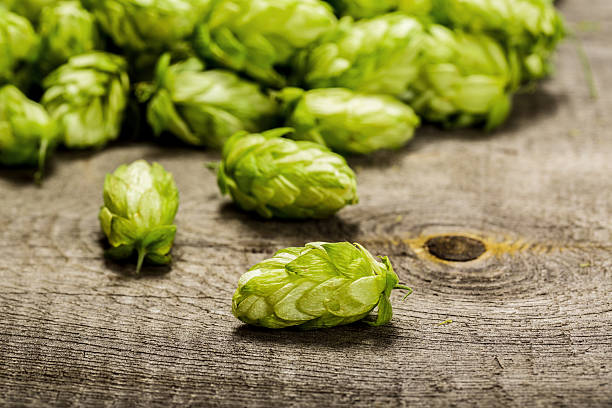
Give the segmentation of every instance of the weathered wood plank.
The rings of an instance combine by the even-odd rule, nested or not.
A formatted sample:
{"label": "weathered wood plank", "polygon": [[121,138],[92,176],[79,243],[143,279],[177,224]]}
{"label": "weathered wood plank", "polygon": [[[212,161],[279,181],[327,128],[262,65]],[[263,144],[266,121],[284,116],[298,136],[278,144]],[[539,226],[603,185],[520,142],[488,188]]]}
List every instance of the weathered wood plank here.
{"label": "weathered wood plank", "polygon": [[[308,222],[265,221],[242,213],[218,195],[214,175],[203,168],[203,162],[218,159],[218,153],[147,144],[123,144],[95,154],[61,153],[42,189],[13,172],[0,171],[0,405],[123,405],[166,406],[170,404],[229,406],[253,405],[406,406],[610,406],[612,402],[612,143],[612,51],[610,47],[612,12],[607,0],[565,1],[560,4],[575,28],[582,21],[593,21],[596,31],[578,32],[592,67],[600,98],[592,100],[576,49],[570,40],[561,47],[557,75],[534,93],[517,96],[515,111],[508,125],[491,136],[474,131],[444,132],[426,127],[408,148],[349,160],[358,173],[361,202],[329,220]],[[359,324],[317,332],[269,331],[245,327],[232,317],[230,300],[240,273],[279,248],[316,240],[349,240],[362,242],[375,253],[389,255],[401,280],[413,286],[416,292],[403,303],[399,293],[392,296],[395,314],[391,325],[375,329]],[[105,262],[97,218],[104,174],[119,165],[140,158],[159,161],[175,174],[182,195],[172,269],[149,268],[139,280],[128,275],[134,266]],[[466,234],[483,241],[488,250],[478,259],[466,263],[439,261],[425,250],[426,238],[442,234]]]}

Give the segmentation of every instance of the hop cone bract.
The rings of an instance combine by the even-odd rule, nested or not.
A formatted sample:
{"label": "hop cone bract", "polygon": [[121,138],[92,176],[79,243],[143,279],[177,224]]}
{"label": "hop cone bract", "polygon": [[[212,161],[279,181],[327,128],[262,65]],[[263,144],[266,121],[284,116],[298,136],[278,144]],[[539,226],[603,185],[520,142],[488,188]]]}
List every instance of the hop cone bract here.
{"label": "hop cone bract", "polygon": [[232,300],[232,311],[237,318],[248,324],[272,328],[280,328],[295,326],[304,329],[311,329],[331,327],[350,323],[363,319],[378,305],[378,315],[376,320],[367,322],[376,326],[388,323],[392,317],[392,307],[389,299],[392,289],[410,289],[398,283],[398,279],[387,256],[378,261],[362,245],[346,242],[332,243],[314,242],[302,247],[291,247],[278,251],[273,257],[255,265],[239,279],[238,286]]}
{"label": "hop cone bract", "polygon": [[225,144],[218,173],[218,183],[222,193],[229,193],[235,201],[245,210],[256,210],[261,216],[269,218],[274,216],[288,218],[322,218],[330,216],[346,205],[357,203],[356,182],[355,176],[342,157],[329,151],[325,146],[306,141],[295,141],[279,137],[293,130],[283,127],[258,134],[238,133],[230,138]]}
{"label": "hop cone bract", "polygon": [[394,9],[397,5],[398,0],[327,0],[328,3],[332,4],[339,14],[344,15],[351,16],[357,19],[360,18],[365,18],[374,17],[388,12]]}
{"label": "hop cone bract", "polygon": [[25,17],[30,21],[34,23],[37,23],[40,14],[45,7],[52,5],[58,1],[56,0],[2,0],[2,3],[10,10],[16,13]]}
{"label": "hop cone bract", "polygon": [[63,128],[65,145],[72,148],[80,148],[101,147],[109,141],[115,139],[119,134],[128,96],[129,86],[125,60],[119,56],[103,52],[93,52],[72,57],[69,61],[47,76],[43,82],[45,92],[42,98],[42,102],[49,111],[51,115],[59,121]]}
{"label": "hop cone bract", "polygon": [[391,96],[383,95],[362,94],[343,88],[325,88],[305,91],[295,88],[286,88],[277,95],[285,105],[287,119],[286,125],[295,129],[295,133],[290,135],[292,139],[313,141],[327,146],[337,152],[366,154],[381,149],[396,149],[401,147],[411,139],[420,121],[412,109]]}
{"label": "hop cone bract", "polygon": [[147,112],[148,121],[157,135],[166,130],[171,132],[186,142],[195,145],[214,147],[221,147],[230,136],[239,131],[246,130],[253,133],[269,127],[276,113],[276,106],[272,100],[263,93],[258,85],[249,81],[242,79],[232,72],[221,70],[204,71],[204,66],[199,60],[192,58],[170,66],[170,55],[166,54],[159,60],[155,82],[152,86],[140,88],[145,93],[144,100],[150,96],[146,93],[153,93]]}
{"label": "hop cone bract", "polygon": [[130,257],[135,251],[138,255],[137,271],[139,271],[144,260],[157,264],[168,264],[171,259],[168,254],[172,246],[176,231],[176,227],[173,223],[179,204],[178,191],[171,173],[166,172],[158,163],[149,164],[142,159],[127,165],[120,165],[113,174],[107,174],[104,185],[104,203],[99,214],[101,227],[111,246],[107,253],[111,257],[118,259]]}

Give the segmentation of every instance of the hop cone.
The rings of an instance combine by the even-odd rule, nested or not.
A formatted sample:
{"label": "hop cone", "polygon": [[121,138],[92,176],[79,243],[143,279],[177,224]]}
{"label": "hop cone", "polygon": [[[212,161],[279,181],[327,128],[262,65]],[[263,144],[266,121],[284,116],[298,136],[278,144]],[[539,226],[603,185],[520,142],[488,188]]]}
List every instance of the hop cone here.
{"label": "hop cone", "polygon": [[308,140],[323,144],[338,152],[366,154],[381,149],[396,149],[401,147],[411,139],[420,121],[412,109],[391,96],[362,94],[341,88],[328,88],[305,91],[295,88],[286,88],[278,94],[288,110],[286,125],[294,128],[296,132],[290,136],[294,139]]}
{"label": "hop cone", "polygon": [[171,259],[168,254],[172,246],[176,231],[176,227],[173,223],[179,204],[178,191],[171,173],[166,172],[161,165],[155,163],[151,166],[145,160],[139,160],[129,165],[120,165],[113,174],[107,174],[104,185],[104,204],[99,213],[99,218],[102,229],[112,247],[106,254],[113,258],[118,259],[130,257],[135,251],[138,255],[137,273],[139,271],[144,260],[157,264],[168,264]]}
{"label": "hop cone", "polygon": [[11,85],[6,85],[0,88],[0,164],[9,165],[38,165],[37,179],[42,176],[45,160],[48,153],[57,143],[58,133],[56,124],[49,116],[42,106],[30,100],[17,88]]}
{"label": "hop cone", "polygon": [[410,15],[417,16],[423,21],[432,22],[432,14],[435,14],[439,9],[442,6],[438,4],[433,5],[437,0],[395,0],[398,10]]}
{"label": "hop cone", "polygon": [[20,82],[16,75],[16,71],[24,64],[32,62],[37,57],[38,38],[30,22],[25,18],[6,10],[0,5],[0,84],[7,82]]}
{"label": "hop cone", "polygon": [[[565,35],[563,20],[550,0],[429,0],[432,14],[435,20],[450,27],[459,28],[475,33],[487,33],[506,46],[508,50],[516,51],[523,70],[523,80],[531,80],[541,78],[550,72],[550,59],[558,43]],[[404,5],[400,5],[401,9],[411,12],[411,3],[415,0],[404,0]]]}
{"label": "hop cone", "polygon": [[113,40],[116,44],[131,51],[140,51],[153,49],[162,50],[168,49],[175,43],[192,34],[196,24],[202,18],[209,8],[210,0],[82,0],[83,5],[93,13],[103,29]]}
{"label": "hop cone", "polygon": [[228,68],[246,73],[256,79],[270,85],[284,86],[285,78],[275,70],[275,66],[286,64],[296,51],[307,46],[321,36],[335,27],[336,19],[328,5],[319,0],[218,0],[215,5],[206,22],[198,26],[195,37],[194,48],[201,57],[209,58]]}
{"label": "hop cone", "polygon": [[64,145],[73,148],[83,148],[100,147],[119,135],[122,120],[128,97],[129,83],[124,59],[118,56],[103,52],[94,52],[73,57],[66,63],[50,74],[43,82],[45,90],[42,101],[52,116],[61,123],[64,133]]}
{"label": "hop cone", "polygon": [[449,127],[460,127],[484,123],[487,129],[491,129],[502,123],[508,115],[511,104],[511,92],[520,73],[511,66],[502,48],[490,37],[483,35],[472,35],[457,31],[452,31],[440,25],[432,25],[429,29],[429,34],[419,80],[413,82],[410,93],[405,94],[408,102],[422,117],[430,121],[437,122]]}
{"label": "hop cone", "polygon": [[45,7],[55,4],[58,0],[1,0],[1,3],[5,5],[9,9],[16,13],[25,17],[30,21],[35,23],[38,22],[39,15]]}
{"label": "hop cone", "polygon": [[218,183],[222,193],[229,193],[236,202],[245,210],[256,210],[261,216],[269,218],[274,216],[288,218],[322,218],[330,216],[346,205],[357,203],[356,182],[355,176],[342,157],[331,152],[325,147],[315,143],[304,141],[296,142],[279,136],[289,133],[292,129],[283,128],[268,131],[258,134],[237,133],[228,140],[223,149],[222,160],[218,173]]}
{"label": "hop cone", "polygon": [[353,245],[347,242],[333,243],[314,242],[302,247],[291,247],[278,251],[273,257],[254,266],[239,279],[238,286],[232,300],[232,311],[237,318],[248,324],[272,328],[282,328],[295,325],[303,329],[326,328],[350,323],[363,319],[378,305],[378,315],[376,320],[367,322],[376,326],[388,323],[392,317],[392,307],[389,299],[392,289],[410,289],[398,283],[398,278],[387,257],[377,260],[365,248],[358,244]]}
{"label": "hop cone", "polygon": [[56,4],[45,8],[40,15],[39,30],[41,37],[41,64],[43,71],[48,72],[66,62],[70,57],[88,52],[100,47],[101,43],[94,17],[82,7],[78,1],[61,1]]}
{"label": "hop cone", "polygon": [[203,63],[193,58],[170,66],[170,54],[165,54],[158,63],[155,85],[141,87],[141,99],[148,99],[152,93],[147,112],[148,120],[157,135],[166,130],[171,132],[186,142],[195,145],[202,145],[212,147],[221,147],[230,136],[239,131],[245,130],[253,132],[267,128],[276,113],[276,107],[272,100],[262,93],[258,85],[243,79],[228,71],[218,70],[204,71]]}
{"label": "hop cone", "polygon": [[328,3],[332,4],[339,14],[351,16],[357,19],[374,17],[388,12],[392,10],[397,6],[398,0],[327,0]]}
{"label": "hop cone", "polygon": [[308,50],[300,53],[295,63],[308,88],[343,87],[363,92],[397,95],[401,95],[416,78],[418,74],[425,37],[423,27],[416,19],[397,13],[366,20],[362,20],[354,23],[348,18],[343,19],[336,31],[322,39],[320,43]]}

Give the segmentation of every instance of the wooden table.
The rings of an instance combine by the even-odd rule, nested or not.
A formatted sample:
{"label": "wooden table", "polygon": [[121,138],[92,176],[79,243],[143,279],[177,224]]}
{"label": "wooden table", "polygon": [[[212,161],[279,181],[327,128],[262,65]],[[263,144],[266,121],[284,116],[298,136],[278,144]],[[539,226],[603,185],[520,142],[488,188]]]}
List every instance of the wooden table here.
{"label": "wooden table", "polygon": [[[17,172],[0,172],[0,405],[166,406],[171,405],[282,406],[612,406],[612,46],[612,6],[608,0],[564,1],[560,5],[580,40],[567,40],[560,49],[557,74],[533,93],[516,96],[513,116],[501,130],[490,135],[477,131],[447,132],[425,127],[405,150],[349,159],[357,172],[361,202],[326,221],[293,222],[265,221],[241,212],[218,194],[214,176],[202,164],[219,158],[218,153],[149,144],[127,143],[96,153],[60,153],[42,189]],[[395,314],[391,324],[376,329],[359,324],[321,331],[263,330],[244,326],[231,315],[231,297],[239,277],[247,268],[280,248],[316,240],[361,242],[375,254],[389,256],[401,280],[414,287],[414,294],[402,303],[400,292],[392,295]],[[134,267],[104,260],[98,217],[104,173],[139,158],[159,162],[174,173],[182,196],[172,269],[147,268],[140,279],[129,275]],[[429,238],[452,235],[470,237],[485,244],[485,253],[470,261],[444,261],[431,254],[426,243]],[[433,251],[443,258],[465,257],[464,238],[451,239]],[[591,96],[579,45],[592,66],[597,98]]]}

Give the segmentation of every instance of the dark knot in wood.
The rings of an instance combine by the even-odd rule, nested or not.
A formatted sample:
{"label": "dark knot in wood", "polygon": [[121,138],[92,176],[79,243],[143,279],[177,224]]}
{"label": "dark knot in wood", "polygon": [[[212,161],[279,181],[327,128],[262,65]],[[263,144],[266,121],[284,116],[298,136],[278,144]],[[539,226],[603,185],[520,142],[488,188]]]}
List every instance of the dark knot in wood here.
{"label": "dark knot in wood", "polygon": [[433,255],[443,260],[459,262],[466,262],[476,259],[486,251],[486,245],[480,240],[464,236],[456,235],[432,237],[425,244],[429,252]]}

